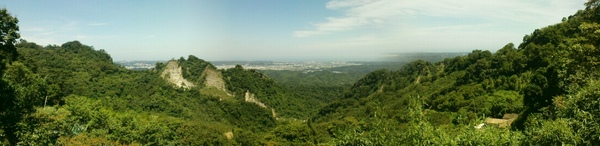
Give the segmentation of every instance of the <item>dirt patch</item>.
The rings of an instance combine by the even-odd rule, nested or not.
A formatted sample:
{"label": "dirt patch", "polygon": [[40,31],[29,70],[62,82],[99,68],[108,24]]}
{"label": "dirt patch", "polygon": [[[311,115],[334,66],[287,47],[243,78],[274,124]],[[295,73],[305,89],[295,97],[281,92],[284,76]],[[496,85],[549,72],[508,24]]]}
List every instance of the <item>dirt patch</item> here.
{"label": "dirt patch", "polygon": [[230,140],[234,138],[234,135],[232,131],[228,131],[230,132],[225,132],[224,135],[228,140]]}
{"label": "dirt patch", "polygon": [[421,76],[419,75],[415,81],[414,83],[417,84],[421,83],[420,82]]}
{"label": "dirt patch", "polygon": [[165,79],[169,82],[173,84],[178,87],[186,88],[190,88],[196,86],[191,82],[190,82],[184,78],[183,79],[182,73],[182,69],[178,64],[176,61],[169,61],[166,66],[164,71],[161,73],[161,77]]}
{"label": "dirt patch", "polygon": [[492,118],[486,118],[484,122],[487,125],[497,125],[499,127],[507,127],[511,125],[514,120],[518,117],[518,114],[505,114],[502,119]]}

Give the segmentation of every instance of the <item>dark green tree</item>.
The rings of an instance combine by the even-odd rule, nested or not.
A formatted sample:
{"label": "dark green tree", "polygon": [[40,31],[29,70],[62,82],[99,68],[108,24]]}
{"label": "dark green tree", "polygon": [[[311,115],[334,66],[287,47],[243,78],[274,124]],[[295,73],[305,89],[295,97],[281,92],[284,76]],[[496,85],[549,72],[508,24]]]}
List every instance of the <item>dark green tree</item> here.
{"label": "dark green tree", "polygon": [[[13,145],[16,140],[16,136],[13,129],[15,122],[11,113],[14,113],[13,108],[19,104],[15,104],[15,94],[13,89],[9,85],[2,77],[6,69],[6,65],[11,63],[18,56],[17,51],[15,46],[16,40],[20,38],[19,31],[18,23],[18,19],[10,15],[6,9],[0,9],[0,127],[4,132],[4,134]],[[1,140],[5,138],[0,137]]]}
{"label": "dark green tree", "polygon": [[14,60],[18,56],[17,51],[15,46],[16,40],[20,38],[20,34],[18,33],[19,29],[18,24],[17,26],[18,20],[16,17],[12,17],[8,12],[6,9],[0,9],[0,65],[0,75],[5,69],[5,64],[9,63]]}
{"label": "dark green tree", "polygon": [[14,144],[18,140],[19,136],[16,134],[19,130],[19,124],[25,116],[35,111],[34,106],[41,106],[43,103],[43,97],[46,93],[45,90],[46,86],[42,78],[38,75],[30,71],[26,66],[19,62],[14,62],[6,68],[3,78],[4,82],[9,86],[2,91],[2,111],[0,117],[1,126],[10,142]]}

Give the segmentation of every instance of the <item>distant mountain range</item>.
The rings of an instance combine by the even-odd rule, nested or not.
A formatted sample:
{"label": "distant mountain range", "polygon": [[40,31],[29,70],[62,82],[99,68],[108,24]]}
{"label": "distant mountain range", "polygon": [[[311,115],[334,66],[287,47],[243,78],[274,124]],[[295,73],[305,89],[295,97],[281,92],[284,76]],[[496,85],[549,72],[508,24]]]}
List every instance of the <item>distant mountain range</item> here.
{"label": "distant mountain range", "polygon": [[[209,61],[220,69],[232,68],[236,65],[241,65],[245,68],[263,70],[309,70],[330,68],[337,67],[360,65],[364,64],[366,62],[344,61],[293,61],[289,62],[271,61]],[[417,60],[422,60],[432,62],[436,62],[441,61],[447,58],[453,58],[457,56],[464,56],[470,53],[468,52],[412,52],[410,53],[397,53],[386,56],[383,61],[375,61],[378,62],[405,62],[405,63]],[[125,67],[125,68],[135,70],[145,70],[154,68],[156,63],[161,62],[166,62],[168,61],[155,60],[153,61],[115,61],[115,63]]]}
{"label": "distant mountain range", "polygon": [[402,62],[409,62],[417,60],[422,60],[431,62],[435,62],[442,61],[447,58],[453,58],[459,56],[465,56],[470,53],[468,52],[412,52],[408,53],[394,53],[390,54],[385,57],[384,58],[385,61]]}
{"label": "distant mountain range", "polygon": [[150,69],[154,68],[156,63],[159,62],[167,62],[165,61],[115,61],[114,63],[118,64],[128,69],[137,70],[143,70]]}

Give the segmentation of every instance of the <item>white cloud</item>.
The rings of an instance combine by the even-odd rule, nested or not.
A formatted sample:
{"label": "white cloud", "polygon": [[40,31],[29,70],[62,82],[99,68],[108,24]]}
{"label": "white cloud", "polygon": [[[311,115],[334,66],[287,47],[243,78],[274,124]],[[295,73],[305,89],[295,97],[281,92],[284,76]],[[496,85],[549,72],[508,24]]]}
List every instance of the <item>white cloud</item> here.
{"label": "white cloud", "polygon": [[[566,17],[576,12],[575,10],[583,8],[583,4],[586,0],[569,1],[559,0],[536,0],[528,1],[516,0],[494,1],[468,0],[447,0],[443,1],[425,0],[332,0],[326,4],[326,8],[335,11],[342,11],[344,16],[330,17],[324,22],[312,24],[315,28],[307,30],[300,30],[292,32],[295,37],[306,37],[330,34],[340,32],[359,30],[363,28],[380,27],[381,30],[387,30],[391,29],[395,30],[420,28],[429,27],[426,25],[445,25],[449,20],[454,19],[458,25],[468,26],[469,25],[481,25],[470,22],[461,22],[462,19],[467,20],[473,20],[479,23],[488,23],[494,25],[498,25],[510,23],[527,25],[540,27],[559,22],[561,17]],[[408,28],[405,26],[411,26],[414,28]]]}
{"label": "white cloud", "polygon": [[358,6],[373,2],[375,0],[332,0],[326,4],[326,8],[330,9],[334,9],[350,7]]}
{"label": "white cloud", "polygon": [[83,33],[84,26],[98,26],[109,25],[106,23],[99,23],[81,24],[77,21],[75,21],[61,17],[57,18],[59,19],[53,19],[53,20],[42,23],[41,22],[34,25],[30,24],[21,26],[21,38],[38,44],[43,46],[48,45],[58,45],[72,40],[87,41],[101,40],[114,38],[117,36],[111,35],[105,35],[89,34]]}
{"label": "white cloud", "polygon": [[352,17],[338,18],[330,17],[329,19],[328,17],[328,22],[324,23],[315,24],[317,30],[309,31],[297,31],[293,34],[297,37],[306,37],[314,35],[322,34],[326,34],[332,32],[341,31],[345,31],[350,30],[359,26],[365,25],[371,23],[369,20],[357,17]]}

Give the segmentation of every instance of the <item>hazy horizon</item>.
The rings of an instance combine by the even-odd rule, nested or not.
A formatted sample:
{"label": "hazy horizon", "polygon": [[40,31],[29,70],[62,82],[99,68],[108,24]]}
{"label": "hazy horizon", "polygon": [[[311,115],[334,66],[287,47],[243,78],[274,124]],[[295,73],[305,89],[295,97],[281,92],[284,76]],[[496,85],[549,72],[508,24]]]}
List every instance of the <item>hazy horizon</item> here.
{"label": "hazy horizon", "polygon": [[[471,52],[404,52],[400,53],[393,53],[387,54],[378,58],[364,59],[362,60],[354,58],[347,59],[341,58],[285,58],[276,59],[278,58],[264,59],[250,59],[246,60],[242,59],[217,60],[209,60],[202,58],[201,59],[211,62],[259,62],[263,61],[270,62],[309,62],[313,61],[318,62],[403,62],[405,60],[401,60],[397,57],[402,57],[402,55],[411,54],[435,54],[438,56],[445,56],[441,54],[457,54],[466,55]],[[161,61],[165,62],[171,60],[176,60],[182,57],[187,59],[189,55],[186,56],[174,57],[167,59],[160,59],[138,60],[117,60],[113,59],[114,62],[125,62],[146,61],[155,61],[159,62]],[[189,54],[192,55],[194,54]]]}

